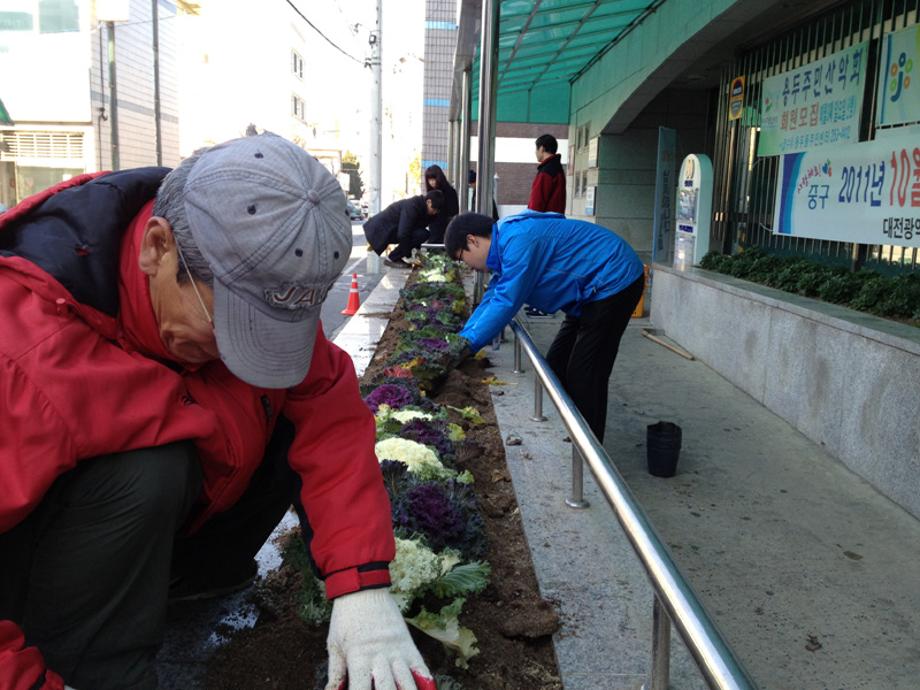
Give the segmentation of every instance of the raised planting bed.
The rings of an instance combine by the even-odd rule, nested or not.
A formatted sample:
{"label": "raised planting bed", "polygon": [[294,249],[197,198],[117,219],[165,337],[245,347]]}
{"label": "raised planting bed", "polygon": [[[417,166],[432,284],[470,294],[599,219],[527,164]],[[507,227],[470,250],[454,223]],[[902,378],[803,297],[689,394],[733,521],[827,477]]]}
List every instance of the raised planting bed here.
{"label": "raised planting bed", "polygon": [[[456,335],[469,310],[456,265],[436,255],[411,276],[362,381],[362,391],[377,420],[377,453],[391,501],[398,554],[391,566],[392,590],[402,608],[417,644],[442,690],[509,688],[548,690],[561,688],[551,637],[560,624],[553,603],[540,598],[491,402],[487,359],[474,359],[451,371],[447,365],[458,346]],[[216,690],[247,688],[323,688],[326,680],[326,632],[331,606],[325,600],[321,582],[314,576],[297,530],[281,537],[285,563],[262,582],[253,595],[261,613],[255,628],[237,633],[209,662],[206,687]]]}

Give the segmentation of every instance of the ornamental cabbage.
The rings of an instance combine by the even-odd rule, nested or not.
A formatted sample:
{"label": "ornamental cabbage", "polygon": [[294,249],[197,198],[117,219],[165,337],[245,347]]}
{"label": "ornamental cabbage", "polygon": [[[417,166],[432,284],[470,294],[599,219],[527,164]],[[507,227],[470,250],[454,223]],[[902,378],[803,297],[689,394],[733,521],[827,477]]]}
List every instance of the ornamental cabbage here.
{"label": "ornamental cabbage", "polygon": [[404,463],[408,468],[410,472],[428,474],[432,473],[437,474],[446,470],[438,458],[436,453],[425,445],[404,438],[392,437],[378,442],[375,446],[375,453],[379,460],[394,460]]}
{"label": "ornamental cabbage", "polygon": [[394,384],[384,384],[377,387],[370,393],[364,399],[366,403],[375,414],[380,406],[380,405],[385,404],[392,408],[397,409],[416,402],[417,397],[406,387]]}
{"label": "ornamental cabbage", "polygon": [[447,547],[458,550],[466,559],[480,557],[485,553],[486,545],[483,522],[478,510],[476,499],[471,486],[451,480],[446,482],[428,481],[411,484],[392,499],[394,527],[423,536],[434,551],[439,551]]}
{"label": "ornamental cabbage", "polygon": [[430,416],[427,420],[423,419],[412,420],[403,427],[398,433],[400,437],[415,441],[433,447],[443,461],[447,457],[453,456],[455,452],[453,443],[449,436],[450,430],[447,424],[441,421],[433,420]]}
{"label": "ornamental cabbage", "polygon": [[441,559],[419,539],[403,539],[397,537],[395,557],[389,566],[391,585],[390,590],[403,613],[419,593],[442,575]]}
{"label": "ornamental cabbage", "polygon": [[413,409],[406,409],[404,410],[397,410],[390,413],[391,418],[396,420],[402,424],[406,424],[410,423],[414,420],[420,420],[429,421],[434,419],[432,414]]}

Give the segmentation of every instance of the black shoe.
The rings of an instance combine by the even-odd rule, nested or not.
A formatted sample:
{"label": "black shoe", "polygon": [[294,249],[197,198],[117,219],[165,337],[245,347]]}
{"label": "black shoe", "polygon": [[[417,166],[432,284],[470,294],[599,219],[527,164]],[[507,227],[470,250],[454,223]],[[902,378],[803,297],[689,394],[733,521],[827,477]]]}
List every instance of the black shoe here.
{"label": "black shoe", "polygon": [[408,264],[401,260],[397,261],[392,260],[389,258],[384,259],[384,264],[390,267],[406,269],[411,269],[412,267]]}
{"label": "black shoe", "polygon": [[549,316],[549,314],[537,308],[529,306],[525,308],[525,313],[529,316]]}
{"label": "black shoe", "polygon": [[239,591],[249,586],[256,578],[258,569],[256,561],[252,559],[243,567],[232,570],[218,570],[202,572],[195,572],[188,575],[181,575],[173,577],[170,582],[168,597],[169,602],[195,601],[215,598]]}

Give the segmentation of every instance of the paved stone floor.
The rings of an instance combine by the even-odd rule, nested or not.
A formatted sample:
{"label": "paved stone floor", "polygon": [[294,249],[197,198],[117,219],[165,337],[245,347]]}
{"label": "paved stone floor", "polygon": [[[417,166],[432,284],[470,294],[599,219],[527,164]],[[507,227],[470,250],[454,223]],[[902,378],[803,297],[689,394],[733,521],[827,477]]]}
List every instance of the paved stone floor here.
{"label": "paved stone floor", "polygon": [[[644,318],[628,327],[612,377],[605,448],[728,642],[760,688],[920,688],[920,523],[805,437],[700,362],[686,360],[641,336]],[[562,506],[570,481],[571,450],[558,417],[547,399],[544,407],[548,422],[532,423],[533,373],[511,374],[512,348],[509,342],[491,356],[498,366],[496,375],[510,384],[495,388],[494,401],[503,433],[517,432],[525,442],[507,451],[537,573],[545,595],[559,600],[565,624],[555,643],[566,689],[639,688],[650,664],[651,590],[616,521],[590,477],[585,484],[592,508],[576,512]],[[646,472],[645,426],[660,419],[675,422],[683,428],[683,448],[676,478],[654,478]],[[704,687],[685,651],[674,645],[672,688]],[[527,326],[544,352],[561,321],[557,318],[529,318]]]}

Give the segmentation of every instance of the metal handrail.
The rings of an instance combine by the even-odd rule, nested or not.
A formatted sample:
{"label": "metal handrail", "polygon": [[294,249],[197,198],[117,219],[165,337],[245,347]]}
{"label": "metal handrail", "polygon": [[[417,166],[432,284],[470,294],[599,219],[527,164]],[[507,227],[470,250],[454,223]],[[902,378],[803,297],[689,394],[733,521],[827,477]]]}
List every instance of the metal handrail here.
{"label": "metal handrail", "polygon": [[[537,381],[545,388],[558,411],[573,443],[573,470],[577,470],[573,475],[573,497],[566,502],[573,507],[585,507],[569,502],[582,498],[580,454],[588,464],[598,484],[644,567],[655,592],[653,615],[653,640],[651,690],[667,690],[669,679],[670,625],[673,621],[707,683],[713,688],[743,690],[755,687],[682,575],[624,480],[535,345],[527,330],[515,320],[511,325],[514,333],[514,370],[522,373],[520,352],[524,349],[534,367]],[[542,417],[542,391],[535,382],[535,417]]]}

